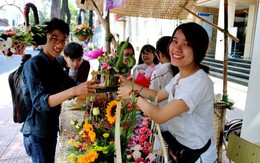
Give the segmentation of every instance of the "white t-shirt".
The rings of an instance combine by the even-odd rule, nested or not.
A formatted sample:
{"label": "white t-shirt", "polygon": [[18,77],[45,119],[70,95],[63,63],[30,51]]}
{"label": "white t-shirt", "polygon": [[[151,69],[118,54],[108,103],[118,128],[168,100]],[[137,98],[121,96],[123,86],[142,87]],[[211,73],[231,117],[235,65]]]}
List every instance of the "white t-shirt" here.
{"label": "white t-shirt", "polygon": [[[149,89],[159,90],[158,91],[165,87],[171,80],[172,79],[174,75],[171,69],[171,63],[169,62],[165,63],[159,65],[161,66],[157,68],[157,65],[156,68],[153,72],[151,76],[150,83]],[[165,101],[161,101],[158,105],[160,107],[164,106],[167,102],[167,100],[163,100]]]}
{"label": "white t-shirt", "polygon": [[[164,123],[168,126],[166,130],[170,132],[180,143],[192,149],[196,149],[201,148],[211,139],[211,145],[208,150],[201,155],[202,163],[212,163],[217,159],[216,150],[216,145],[213,134],[214,126],[213,122],[214,106],[214,94],[213,83],[206,73],[200,69],[195,73],[188,77],[184,78],[179,81],[178,85],[175,84],[180,75],[179,73],[173,78],[169,84],[165,87],[167,92],[169,93],[168,102],[174,99],[181,99],[189,106],[189,110],[176,117],[175,117]],[[199,162],[200,160],[196,161]]]}

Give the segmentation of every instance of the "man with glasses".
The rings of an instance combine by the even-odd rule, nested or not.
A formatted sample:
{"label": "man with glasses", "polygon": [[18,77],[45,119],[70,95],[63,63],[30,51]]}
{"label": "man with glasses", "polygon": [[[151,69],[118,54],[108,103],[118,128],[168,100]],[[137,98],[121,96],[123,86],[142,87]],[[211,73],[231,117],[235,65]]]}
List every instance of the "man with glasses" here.
{"label": "man with glasses", "polygon": [[64,55],[58,57],[58,61],[62,64],[63,70],[71,77],[78,82],[85,82],[88,78],[88,76],[90,68],[90,63],[82,58],[83,56],[83,49],[81,45],[77,43],[73,42],[71,42],[65,47],[64,51]]}

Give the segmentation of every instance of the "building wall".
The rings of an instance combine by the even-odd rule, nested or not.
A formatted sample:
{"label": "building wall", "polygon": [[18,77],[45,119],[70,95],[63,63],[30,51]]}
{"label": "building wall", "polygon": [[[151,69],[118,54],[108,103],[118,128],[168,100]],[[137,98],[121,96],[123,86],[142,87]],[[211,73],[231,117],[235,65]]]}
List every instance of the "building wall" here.
{"label": "building wall", "polygon": [[259,60],[260,62],[260,53],[259,55],[260,47],[260,16],[259,5],[257,5],[258,7],[257,12],[257,16],[254,40],[252,61],[248,89],[245,110],[243,117],[243,124],[242,128],[241,137],[242,137],[254,143],[256,142],[260,142],[260,136],[259,132],[260,128],[260,104],[259,100],[260,94],[260,89],[259,85],[260,81],[259,71],[260,67]]}

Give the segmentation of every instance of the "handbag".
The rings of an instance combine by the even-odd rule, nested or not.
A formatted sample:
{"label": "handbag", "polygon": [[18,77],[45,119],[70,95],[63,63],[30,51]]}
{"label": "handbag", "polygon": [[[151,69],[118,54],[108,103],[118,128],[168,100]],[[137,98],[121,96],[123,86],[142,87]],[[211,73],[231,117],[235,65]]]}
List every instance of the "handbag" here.
{"label": "handbag", "polygon": [[172,154],[171,160],[175,163],[193,163],[197,161],[200,157],[200,155],[206,151],[209,147],[211,143],[211,140],[209,139],[205,146],[199,149],[192,149],[183,145],[177,141],[177,139],[168,131],[164,132],[162,132],[162,135],[169,147],[169,153]]}

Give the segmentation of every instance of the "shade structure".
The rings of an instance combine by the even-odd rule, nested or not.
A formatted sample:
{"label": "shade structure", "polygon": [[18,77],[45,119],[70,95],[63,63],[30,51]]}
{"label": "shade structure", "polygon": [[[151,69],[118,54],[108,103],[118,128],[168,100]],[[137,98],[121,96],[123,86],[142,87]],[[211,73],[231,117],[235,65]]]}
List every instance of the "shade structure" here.
{"label": "shade structure", "polygon": [[[203,12],[207,12],[211,10],[215,10],[217,9],[205,7],[195,6],[195,1],[193,0],[126,0],[124,4],[124,5],[118,7],[110,10],[110,13],[113,13],[118,14],[122,16],[129,16],[138,17],[151,18],[172,19],[187,19],[189,15],[190,14],[181,7],[181,6],[185,6],[190,9],[194,12],[198,11]],[[90,0],[85,0],[82,5],[83,0],[76,0],[76,3],[78,7],[84,9],[93,10]],[[96,4],[100,11],[102,11],[103,7],[102,0],[93,0]]]}

